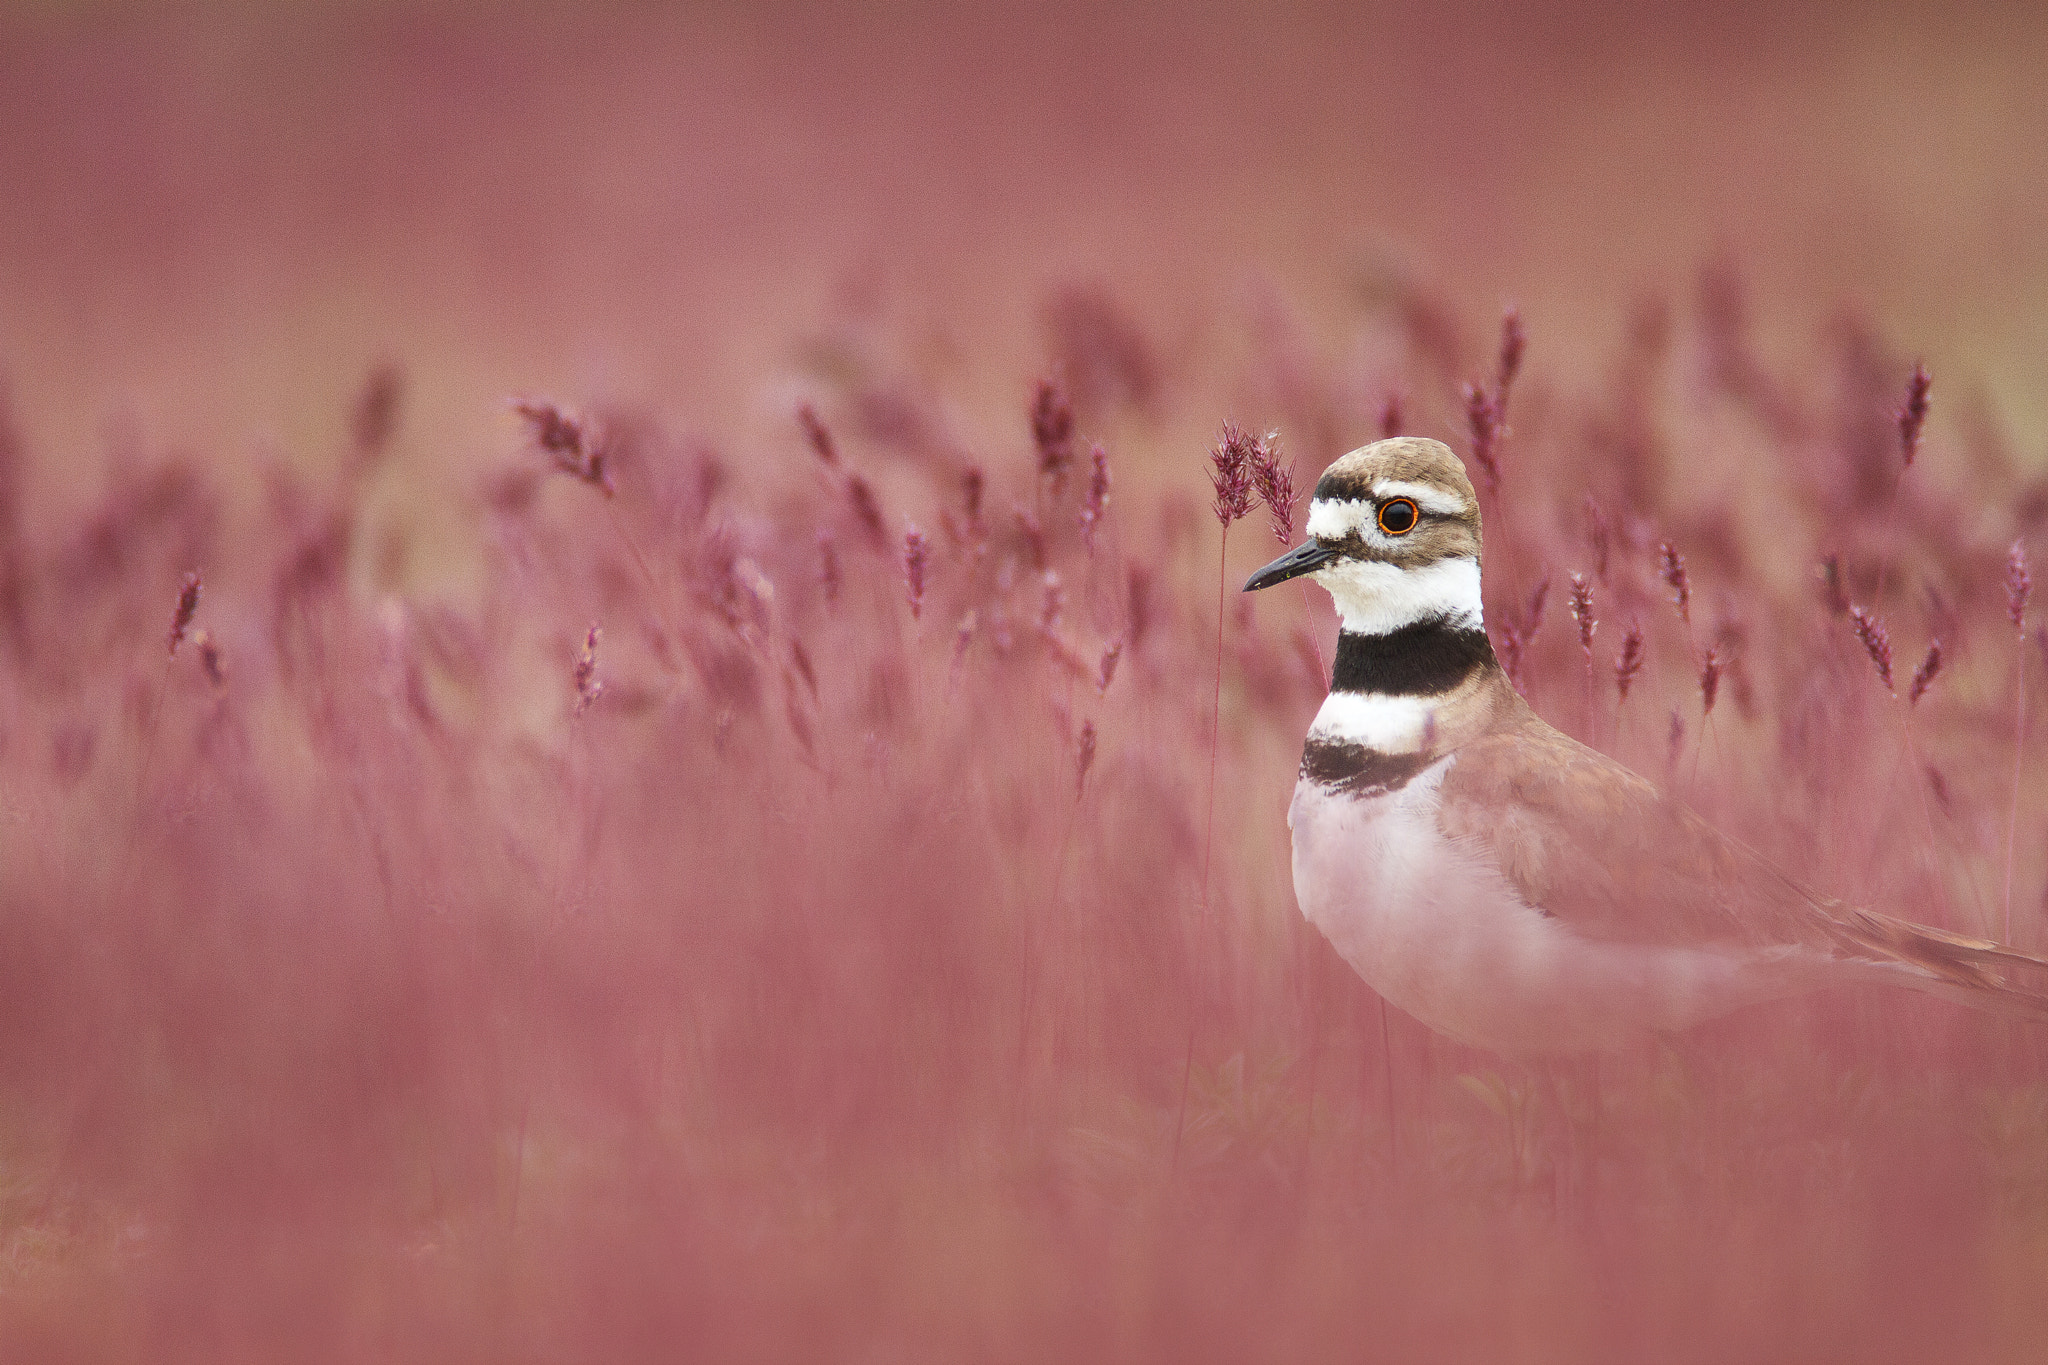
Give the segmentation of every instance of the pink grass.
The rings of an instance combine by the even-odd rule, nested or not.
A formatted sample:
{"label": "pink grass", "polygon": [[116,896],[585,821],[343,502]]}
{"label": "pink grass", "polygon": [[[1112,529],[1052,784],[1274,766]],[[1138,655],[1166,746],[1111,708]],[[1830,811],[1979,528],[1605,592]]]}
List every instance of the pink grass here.
{"label": "pink grass", "polygon": [[1908,691],[1909,705],[1917,705],[1942,669],[1944,658],[1941,642],[1937,639],[1930,642],[1929,648],[1911,680]]}
{"label": "pink grass", "polygon": [[[0,728],[0,1362],[1112,1361],[2035,1361],[2048,1334],[2046,1049],[2032,1029],[1872,986],[1768,1005],[1601,1066],[1598,1091],[1436,1038],[1358,981],[1295,904],[1285,819],[1334,624],[1319,588],[1234,592],[1275,541],[1234,528],[1218,619],[1199,459],[1225,413],[1280,436],[1297,488],[1384,428],[1471,445],[1461,384],[1505,393],[1487,514],[1487,626],[1499,634],[1544,572],[1586,571],[1614,660],[1639,620],[1642,661],[1599,744],[1824,896],[1923,919],[1974,882],[2023,943],[2046,943],[2038,624],[2017,633],[1996,590],[2010,541],[2042,531],[2038,358],[2012,349],[2041,290],[2038,52],[2048,17],[1816,6],[1686,11],[1275,7],[13,5],[0,25]],[[1529,622],[1516,677],[1545,717],[1571,723],[1586,661],[1568,621]],[[611,498],[492,405],[530,391],[603,428]],[[1889,517],[1907,376],[1922,345],[1944,388]],[[1049,376],[1074,414],[1064,465],[1043,471],[1032,406]],[[1896,654],[1894,707],[1847,621],[1852,601],[1885,619]],[[1503,288],[1528,300],[1529,348],[1502,385]],[[929,536],[922,614],[908,615],[904,527]],[[1697,633],[1660,576],[1659,541],[1684,551]],[[174,659],[164,633],[190,567],[206,588]],[[1594,1178],[1561,1199],[1551,1173],[1584,1134]],[[1096,441],[1116,476],[1104,514],[1085,525]],[[1728,661],[1709,728],[1697,688],[1707,645]],[[594,621],[596,703],[576,714],[575,668]],[[1667,778],[1704,730],[1716,761],[1688,785]],[[1909,680],[1934,635],[1944,663],[1915,708]],[[1693,291],[1701,233],[1730,244]]]}
{"label": "pink grass", "polygon": [[926,582],[930,553],[928,540],[918,528],[913,525],[906,528],[902,554],[902,564],[906,601],[914,619],[921,619],[926,590]]}
{"label": "pink grass", "polygon": [[1615,659],[1614,668],[1618,707],[1626,702],[1629,691],[1644,666],[1644,635],[1639,621],[1631,620],[1625,633],[1622,647]]}
{"label": "pink grass", "polygon": [[[857,376],[818,398],[848,435],[778,417],[760,442],[698,440],[630,411],[540,405],[506,471],[477,470],[487,528],[473,596],[370,590],[385,539],[370,481],[340,468],[216,538],[183,527],[183,501],[132,497],[24,518],[24,649],[0,660],[9,705],[0,757],[0,897],[0,1156],[9,1164],[0,1335],[20,1359],[648,1358],[688,1349],[729,1358],[858,1354],[875,1341],[1143,1359],[1516,1356],[1505,1333],[1416,1305],[1570,1301],[1580,1280],[1625,1291],[1603,1307],[1524,1319],[1559,1358],[1626,1358],[1702,1342],[1733,1356],[1933,1347],[1951,1320],[1916,1295],[2030,1324],[2024,1291],[1958,1269],[2028,1261],[2030,1164],[2048,1043],[1927,1000],[1857,992],[1758,1009],[1602,1071],[1597,1199],[1556,1205],[1573,1087],[1536,1099],[1512,1065],[1435,1037],[1367,990],[1301,918],[1288,877],[1287,795],[1325,678],[1293,611],[1243,610],[1224,539],[1212,626],[1194,473],[1139,422],[1098,497],[1094,446],[1056,495],[1030,408],[990,415],[995,436],[889,451]],[[1808,565],[1875,528],[1782,503],[1772,559],[1633,497],[1578,424],[1517,390],[1511,489],[1487,517],[1525,556],[1491,622],[1533,705],[1553,719],[1592,674],[1597,608],[1616,624],[1615,702],[1673,719],[1592,736],[1648,776],[1677,772],[1695,693],[1718,759],[1684,789],[1708,816],[1825,894],[1920,919],[1942,915],[1941,878],[1989,888],[2002,861],[2013,933],[2039,940],[2023,671],[2006,774],[2002,657],[2014,596],[1952,594],[1938,657],[1913,671],[1911,769],[1874,732],[1867,642],[1825,629]],[[1210,466],[1223,531],[1265,504],[1273,546],[1298,535],[1300,466],[1233,426]],[[1592,563],[1568,591],[1575,630],[1545,630],[1551,564]],[[1454,375],[1402,374],[1429,421],[1457,413]],[[1693,588],[1745,624],[1688,650]],[[1687,456],[1724,484],[1761,474],[1703,436]],[[1869,801],[1890,765],[1913,773],[1919,804]],[[1950,525],[1961,572],[2010,558]],[[1579,509],[1595,487],[1609,538],[1604,577]],[[203,608],[172,592],[184,563],[208,566]],[[1936,485],[1950,456],[1930,442],[1917,467]],[[96,871],[116,836],[136,875]]]}
{"label": "pink grass", "polygon": [[1888,630],[1883,621],[1860,606],[1852,606],[1850,612],[1851,622],[1858,640],[1888,692],[1894,691],[1892,650]]}
{"label": "pink grass", "polygon": [[1204,911],[1209,909],[1210,876],[1214,841],[1216,769],[1219,751],[1222,686],[1222,659],[1228,567],[1227,550],[1230,525],[1250,513],[1255,497],[1254,477],[1261,455],[1258,441],[1226,422],[1220,441],[1211,456],[1212,509],[1221,527],[1218,561],[1217,624],[1215,655],[1215,679],[1212,698],[1208,788],[1204,832],[1201,888]]}
{"label": "pink grass", "polygon": [[2004,585],[2007,614],[2016,638],[2013,776],[2008,811],[2002,897],[2002,932],[2009,942],[2012,932],[2012,904],[2013,872],[2021,789],[2022,767],[2027,723],[2026,692],[2027,635],[2026,614],[2032,583],[2023,541],[2016,540],[2010,548]]}
{"label": "pink grass", "polygon": [[579,717],[596,703],[605,690],[605,682],[597,675],[597,649],[601,633],[598,625],[592,624],[588,630],[573,669],[573,684],[576,697],[575,712]]}
{"label": "pink grass", "polygon": [[1597,736],[1597,713],[1595,709],[1593,670],[1593,647],[1597,626],[1594,610],[1591,585],[1583,574],[1573,573],[1570,582],[1570,608],[1577,627],[1577,634],[1584,662],[1585,700],[1588,732]]}

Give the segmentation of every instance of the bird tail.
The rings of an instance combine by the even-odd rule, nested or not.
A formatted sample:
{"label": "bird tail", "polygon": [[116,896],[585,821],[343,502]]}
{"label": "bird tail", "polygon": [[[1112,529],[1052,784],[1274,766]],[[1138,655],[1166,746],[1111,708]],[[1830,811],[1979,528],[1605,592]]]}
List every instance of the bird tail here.
{"label": "bird tail", "polygon": [[1860,963],[1871,967],[1875,977],[2008,1017],[2048,1022],[2048,959],[1993,941],[1960,935],[1859,909],[1845,911],[1838,920],[1840,944]]}

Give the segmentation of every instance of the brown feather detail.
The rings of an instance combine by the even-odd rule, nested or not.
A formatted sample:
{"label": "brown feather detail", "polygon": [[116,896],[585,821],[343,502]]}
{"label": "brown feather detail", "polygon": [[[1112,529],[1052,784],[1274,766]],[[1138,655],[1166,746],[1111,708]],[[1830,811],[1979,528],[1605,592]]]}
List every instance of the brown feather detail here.
{"label": "brown feather detail", "polygon": [[[1841,919],[1859,954],[1910,964],[1953,986],[1997,996],[1999,1000],[1981,1002],[1987,1007],[2048,1018],[2048,959],[1987,940],[1973,938],[1859,909],[1848,909]],[[2014,979],[2015,974],[2034,973],[2032,982]]]}
{"label": "brown feather detail", "polygon": [[1458,751],[1441,787],[1440,825],[1449,837],[1476,843],[1526,901],[1591,939],[1647,946],[1730,944],[1846,947],[1842,926],[1818,901],[1628,768],[1554,730],[1521,703],[1513,716]]}
{"label": "brown feather detail", "polygon": [[1514,711],[1457,751],[1440,789],[1439,825],[1448,836],[1475,845],[1529,904],[1587,938],[1648,947],[1677,947],[1715,944],[1811,948],[1868,968],[1908,970],[1888,979],[2001,1013],[2048,1019],[2048,960],[2007,946],[1914,924],[1816,895],[1618,762],[1556,731],[1515,698]]}
{"label": "brown feather detail", "polygon": [[1463,465],[1452,450],[1441,442],[1421,437],[1397,437],[1378,441],[1351,451],[1335,460],[1319,478],[1313,496],[1319,499],[1355,500],[1369,498],[1375,481],[1392,480],[1428,484],[1460,497],[1475,518],[1478,505],[1475,491]]}

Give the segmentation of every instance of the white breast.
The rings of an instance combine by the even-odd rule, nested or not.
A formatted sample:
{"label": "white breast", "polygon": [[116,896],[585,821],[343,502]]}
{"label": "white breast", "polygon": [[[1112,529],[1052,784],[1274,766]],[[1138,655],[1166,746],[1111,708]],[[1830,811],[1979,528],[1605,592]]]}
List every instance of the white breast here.
{"label": "white breast", "polygon": [[1362,799],[1334,793],[1309,780],[1298,784],[1290,811],[1295,889],[1302,911],[1371,987],[1430,1027],[1460,1041],[1508,1054],[1622,1049],[1651,1030],[1678,1030],[1742,1005],[1811,988],[1825,964],[1817,956],[1783,950],[1642,947],[1589,940],[1528,905],[1477,848],[1445,839],[1436,820],[1440,785],[1454,758],[1448,756],[1396,791]]}
{"label": "white breast", "polygon": [[1386,754],[1408,754],[1423,749],[1436,702],[1429,698],[1343,691],[1328,692],[1309,730],[1309,739],[1349,742]]}

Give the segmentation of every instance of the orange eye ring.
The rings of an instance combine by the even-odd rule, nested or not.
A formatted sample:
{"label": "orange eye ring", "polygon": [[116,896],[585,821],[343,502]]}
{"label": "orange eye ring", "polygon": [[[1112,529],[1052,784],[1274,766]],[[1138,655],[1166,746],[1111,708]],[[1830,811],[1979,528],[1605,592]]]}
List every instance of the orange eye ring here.
{"label": "orange eye ring", "polygon": [[1398,537],[1409,533],[1419,524],[1420,516],[1419,509],[1415,501],[1406,497],[1394,497],[1382,502],[1378,507],[1376,517],[1378,528],[1385,534]]}

